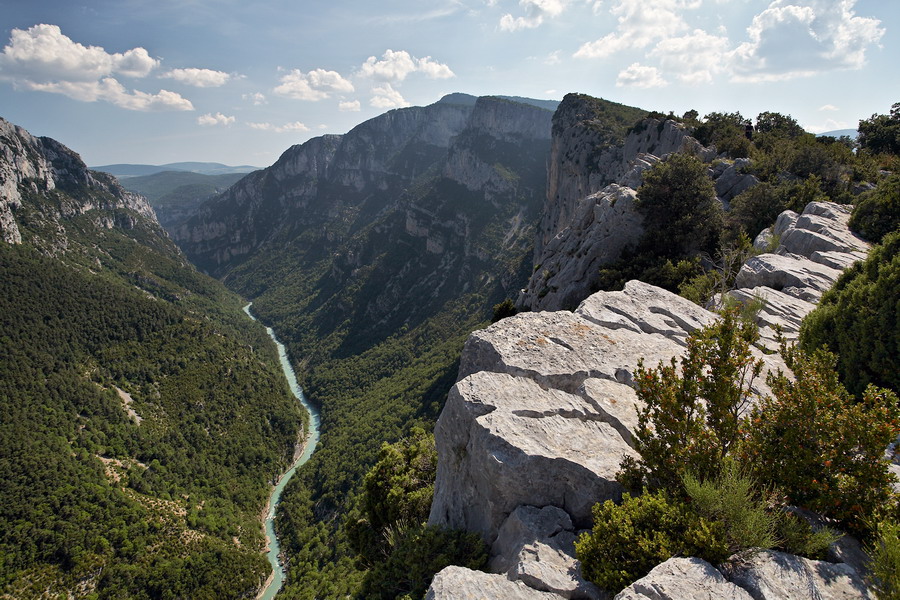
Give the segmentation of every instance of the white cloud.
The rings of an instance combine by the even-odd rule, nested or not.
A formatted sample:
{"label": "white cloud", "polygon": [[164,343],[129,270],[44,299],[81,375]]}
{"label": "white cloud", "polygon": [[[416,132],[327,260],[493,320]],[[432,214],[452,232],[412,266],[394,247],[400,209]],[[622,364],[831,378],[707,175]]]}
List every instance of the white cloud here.
{"label": "white cloud", "polygon": [[734,74],[736,80],[753,82],[783,80],[810,75],[824,70],[847,69],[858,69],[865,65],[865,52],[871,45],[877,45],[885,32],[878,19],[855,16],[853,9],[857,0],[775,0],[763,11],[755,16],[748,29],[749,41],[740,45],[734,52]]}
{"label": "white cloud", "polygon": [[202,126],[212,126],[221,125],[225,126],[233,124],[237,119],[233,116],[226,116],[220,112],[218,112],[214,115],[210,113],[198,117],[197,123]]}
{"label": "white cloud", "polygon": [[370,105],[377,108],[387,109],[411,106],[402,96],[399,92],[392,87],[388,82],[383,85],[373,88],[373,96],[370,101]]}
{"label": "white cloud", "polygon": [[250,94],[244,94],[242,97],[244,100],[252,102],[254,106],[258,106],[266,104],[267,102],[266,96],[261,93],[257,92]]}
{"label": "white cloud", "polygon": [[551,18],[559,16],[566,8],[568,4],[568,0],[520,0],[519,5],[526,11],[524,16],[515,17],[509,13],[502,16],[499,25],[501,30],[511,32],[526,29],[531,29],[536,28],[543,24],[546,18]]}
{"label": "white cloud", "polygon": [[696,30],[685,36],[667,38],[659,42],[647,56],[658,59],[661,66],[667,73],[674,73],[681,82],[689,84],[709,83],[713,81],[713,75],[728,68],[729,38],[709,34],[701,30]]}
{"label": "white cloud", "polygon": [[343,112],[357,112],[361,110],[361,105],[359,100],[354,100],[352,101],[343,101],[339,103],[339,110]]}
{"label": "white cloud", "polygon": [[187,68],[183,69],[174,69],[159,76],[165,78],[170,78],[185,84],[203,88],[212,87],[220,87],[229,81],[231,75],[227,73],[215,70],[194,68]]}
{"label": "white cloud", "polygon": [[353,84],[335,71],[330,71],[322,69],[316,69],[305,74],[298,69],[294,69],[280,79],[281,84],[274,89],[274,93],[294,99],[316,101],[328,98],[334,93],[349,93],[354,91]]}
{"label": "white cloud", "polygon": [[394,51],[388,48],[379,61],[375,56],[371,56],[360,66],[359,75],[387,82],[402,82],[410,73],[420,72],[433,79],[442,79],[451,78],[455,75],[448,65],[433,60],[429,55],[423,58],[415,58],[406,51]]}
{"label": "white cloud", "polygon": [[128,91],[113,75],[138,78],[146,76],[159,66],[159,60],[152,58],[144,48],[135,48],[122,53],[109,54],[102,47],[82,45],[65,36],[57,25],[39,24],[25,30],[13,29],[9,42],[0,54],[0,79],[12,82],[15,89],[62,94],[73,99],[86,102],[102,100],[124,109],[143,111],[193,110],[192,103],[178,94],[165,90],[152,94],[136,90]]}
{"label": "white cloud", "polygon": [[247,123],[251,128],[264,131],[272,131],[276,133],[295,132],[306,132],[311,129],[301,122],[297,121],[291,123],[287,123],[281,126],[277,126],[267,122],[261,123],[251,122]]}
{"label": "white cloud", "polygon": [[832,112],[841,110],[839,108],[835,106],[830,104],[827,104],[822,106],[817,110],[821,111],[825,111]]}
{"label": "white cloud", "polygon": [[[624,50],[645,48],[655,41],[671,37],[688,29],[687,25],[680,13],[685,10],[700,8],[701,0],[616,0],[609,12],[618,18],[617,30],[595,41],[583,44],[573,56],[581,58],[604,58]],[[595,11],[599,8],[595,3]]]}
{"label": "white cloud", "polygon": [[552,52],[544,58],[543,63],[551,66],[556,65],[561,63],[561,51],[557,50]]}
{"label": "white cloud", "polygon": [[627,68],[619,73],[616,83],[616,87],[627,87],[648,88],[663,87],[667,84],[656,67],[640,65],[639,63],[633,63]]}

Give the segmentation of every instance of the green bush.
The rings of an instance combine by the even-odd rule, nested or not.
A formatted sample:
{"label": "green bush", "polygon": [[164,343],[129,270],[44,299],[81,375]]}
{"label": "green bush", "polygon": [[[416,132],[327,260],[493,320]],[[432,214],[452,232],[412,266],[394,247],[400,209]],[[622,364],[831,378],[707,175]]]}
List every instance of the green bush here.
{"label": "green bush", "polygon": [[763,549],[778,547],[795,554],[819,558],[839,536],[827,527],[814,532],[808,523],[782,508],[777,494],[757,484],[750,475],[743,473],[735,462],[729,460],[716,478],[702,481],[688,474],[683,478],[684,488],[691,501],[690,508],[709,520],[723,523],[730,554],[754,548]]}
{"label": "green bush", "polygon": [[739,440],[741,412],[751,400],[750,386],[761,370],[762,362],[753,358],[750,348],[759,336],[755,325],[741,319],[737,308],[727,309],[719,321],[689,336],[686,354],[679,366],[674,357],[669,365],[661,363],[656,369],[646,369],[641,361],[635,375],[635,391],[645,407],[639,412],[639,421],[635,436],[635,447],[643,458],[639,461],[628,458],[623,462],[619,479],[627,489],[635,491],[644,486],[678,488],[686,471],[714,478],[733,446]]}
{"label": "green bush", "polygon": [[716,478],[702,481],[687,473],[683,478],[684,489],[691,500],[691,508],[711,521],[722,522],[730,554],[748,548],[771,548],[777,544],[777,515],[767,510],[770,499],[766,493],[759,493],[758,488],[749,476],[742,475],[733,463],[728,463]]}
{"label": "green bush", "polygon": [[800,331],[800,345],[807,353],[824,346],[838,354],[838,369],[842,379],[849,391],[859,397],[870,383],[900,392],[900,231],[885,237],[882,244],[873,248],[866,260],[845,271],[830,291],[825,294],[816,309],[806,317]]}
{"label": "green bush", "polygon": [[413,598],[422,598],[436,573],[449,565],[457,565],[476,570],[484,570],[487,560],[487,546],[478,534],[427,526],[419,525],[408,528],[398,527],[393,529],[387,539],[389,556],[386,561],[376,564],[367,574],[362,587],[362,597],[389,600],[407,595]]}
{"label": "green bush", "polygon": [[900,175],[894,174],[880,182],[877,188],[861,195],[855,206],[849,224],[851,229],[873,243],[880,243],[886,235],[900,228]]}
{"label": "green bush", "polygon": [[606,590],[616,592],[648,573],[655,566],[674,556],[698,556],[715,564],[723,561],[729,554],[723,526],[703,518],[662,490],[633,497],[626,493],[620,506],[609,501],[593,506],[594,529],[581,535],[576,543],[576,552],[586,578]]}
{"label": "green bush", "polygon": [[722,229],[723,218],[720,204],[716,198],[712,181],[708,175],[706,165],[696,158],[685,154],[675,153],[645,172],[643,185],[639,188],[636,205],[644,218],[645,233],[642,245],[646,251],[652,251],[656,256],[673,258],[692,255],[700,251],[712,252],[715,248]]}
{"label": "green bush", "polygon": [[892,476],[883,450],[900,434],[900,411],[896,394],[869,386],[861,402],[855,402],[838,380],[834,355],[821,350],[807,355],[783,348],[782,353],[794,376],[792,380],[782,374],[768,380],[775,397],[766,397],[754,408],[746,425],[746,440],[742,447],[743,463],[752,466],[755,476],[761,481],[775,486],[787,496],[788,502],[836,519],[847,529],[857,532],[865,529],[865,521],[890,501]]}
{"label": "green bush", "polygon": [[875,528],[876,537],[871,545],[867,548],[870,559],[869,568],[871,572],[870,582],[879,600],[900,600],[900,524],[890,521],[881,521]]}

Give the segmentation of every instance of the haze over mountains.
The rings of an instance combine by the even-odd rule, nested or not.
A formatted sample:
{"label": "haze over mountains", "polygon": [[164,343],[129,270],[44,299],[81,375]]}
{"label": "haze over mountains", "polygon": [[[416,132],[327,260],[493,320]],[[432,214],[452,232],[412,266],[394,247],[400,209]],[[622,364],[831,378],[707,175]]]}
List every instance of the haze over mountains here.
{"label": "haze over mountains", "polygon": [[151,175],[167,171],[182,171],[210,175],[216,175],[240,173],[249,173],[259,168],[247,165],[235,166],[230,166],[219,163],[207,162],[177,162],[160,165],[124,164],[115,164],[89,167],[93,170],[105,172],[120,178],[126,178]]}

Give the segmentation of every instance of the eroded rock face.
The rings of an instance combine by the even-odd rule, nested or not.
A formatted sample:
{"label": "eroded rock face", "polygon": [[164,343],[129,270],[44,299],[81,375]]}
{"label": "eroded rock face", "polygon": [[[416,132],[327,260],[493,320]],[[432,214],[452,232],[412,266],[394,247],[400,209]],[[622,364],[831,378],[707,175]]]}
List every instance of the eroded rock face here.
{"label": "eroded rock face", "polygon": [[[64,225],[60,221],[98,209],[129,210],[156,222],[155,214],[144,197],[124,190],[111,175],[89,170],[78,154],[53,139],[33,136],[25,130],[0,118],[0,240],[9,243],[22,243],[21,233],[15,218],[15,211],[22,206],[24,195],[32,194],[44,196],[58,189],[67,192],[78,192],[74,195],[61,194],[50,207],[43,207],[41,211],[60,231],[58,246],[65,247]],[[117,226],[127,228],[133,225],[133,218],[123,213],[113,217],[107,215],[104,222],[96,223],[102,227]]]}
{"label": "eroded rock face", "polygon": [[752,596],[745,590],[729,581],[711,564],[699,558],[672,558],[656,567],[649,573],[616,595],[614,600],[751,600]]}
{"label": "eroded rock face", "polygon": [[566,228],[550,240],[542,250],[532,276],[517,302],[521,306],[530,306],[534,310],[559,310],[573,307],[590,293],[596,282],[600,267],[618,259],[624,249],[637,243],[643,234],[643,218],[635,207],[636,192],[630,188],[612,184],[599,192],[580,199],[576,204],[571,222]]}
{"label": "eroded rock face", "polygon": [[755,303],[762,306],[757,318],[763,344],[770,348],[777,349],[775,327],[781,327],[785,338],[792,342],[797,338],[801,321],[814,307],[824,292],[831,288],[843,270],[866,257],[871,246],[849,230],[850,207],[833,203],[815,202],[809,204],[801,215],[788,210],[782,213],[772,228],[763,231],[757,238],[758,247],[776,240],[780,242],[774,252],[759,255],[746,262],[736,278],[736,288],[728,294],[745,304]]}
{"label": "eroded rock face", "polygon": [[774,551],[761,551],[735,563],[727,573],[729,580],[747,590],[754,600],[834,600],[871,599],[875,598],[857,571],[847,564],[818,561]]}
{"label": "eroded rock face", "polygon": [[575,557],[575,531],[569,515],[564,511],[554,506],[547,506],[540,509],[530,506],[519,506],[504,522],[490,552],[494,557],[489,566],[491,572],[505,574],[510,580],[521,581],[532,588],[555,593],[567,599],[598,600],[606,595],[596,587],[582,578],[578,561]]}
{"label": "eroded rock face", "polygon": [[484,573],[459,567],[452,566],[444,569],[435,576],[425,598],[429,600],[476,600],[491,599],[522,600],[559,600],[560,596],[552,593],[538,591],[520,582],[512,581],[500,575]]}

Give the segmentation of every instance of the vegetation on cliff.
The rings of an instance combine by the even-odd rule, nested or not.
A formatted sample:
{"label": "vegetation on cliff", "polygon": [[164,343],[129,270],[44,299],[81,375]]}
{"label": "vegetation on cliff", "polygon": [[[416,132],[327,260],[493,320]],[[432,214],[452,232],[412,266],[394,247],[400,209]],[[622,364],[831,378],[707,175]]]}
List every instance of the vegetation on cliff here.
{"label": "vegetation on cliff", "polygon": [[652,369],[640,368],[635,375],[635,391],[646,406],[640,412],[634,443],[642,458],[624,460],[620,479],[627,489],[644,493],[617,506],[610,501],[595,507],[594,530],[580,538],[577,548],[586,575],[604,588],[616,591],[647,573],[653,566],[677,554],[698,556],[716,564],[742,549],[775,547],[815,556],[834,540],[827,532],[814,534],[808,526],[786,513],[789,505],[816,511],[848,531],[863,532],[885,514],[898,510],[884,449],[900,434],[900,407],[895,393],[870,386],[863,401],[856,404],[840,383],[833,368],[833,356],[821,351],[809,355],[785,346],[781,350],[795,377],[777,374],[767,378],[775,397],[758,399],[751,409],[752,384],[762,365],[750,354],[756,331],[731,308],[718,322],[690,336],[684,360]]}

